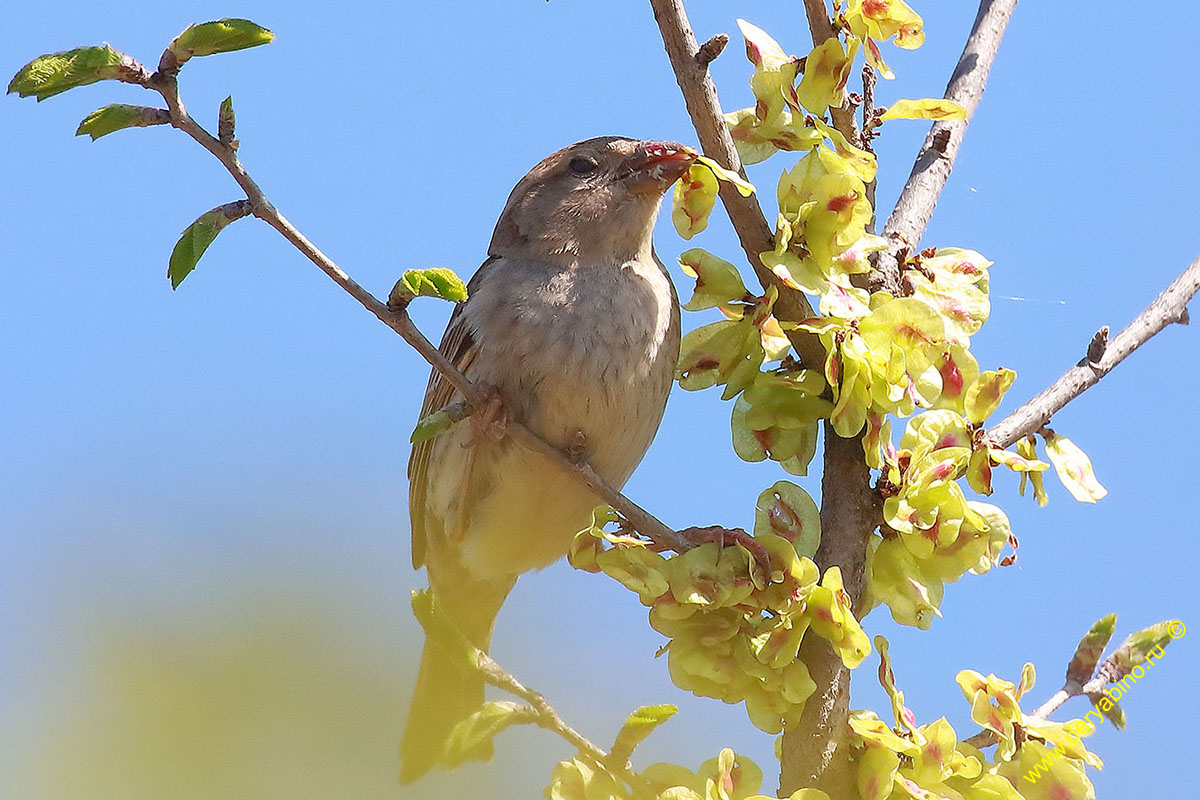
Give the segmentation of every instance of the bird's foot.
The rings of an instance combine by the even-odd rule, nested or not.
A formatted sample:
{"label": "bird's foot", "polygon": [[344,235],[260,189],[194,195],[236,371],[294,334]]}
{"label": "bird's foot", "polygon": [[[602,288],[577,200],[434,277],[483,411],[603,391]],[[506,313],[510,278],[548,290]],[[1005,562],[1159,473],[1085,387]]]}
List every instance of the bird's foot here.
{"label": "bird's foot", "polygon": [[481,386],[485,396],[483,404],[472,413],[471,420],[474,431],[473,443],[480,440],[488,440],[499,442],[505,437],[510,419],[508,407],[500,391],[496,386]]}
{"label": "bird's foot", "polygon": [[771,573],[770,555],[768,550],[750,534],[740,528],[731,529],[717,526],[687,528],[678,531],[678,535],[697,546],[709,543],[715,543],[722,548],[728,545],[739,545],[748,551],[762,576],[769,582]]}
{"label": "bird's foot", "polygon": [[568,441],[564,449],[564,454],[572,463],[578,465],[587,462],[588,439],[584,431],[576,429]]}

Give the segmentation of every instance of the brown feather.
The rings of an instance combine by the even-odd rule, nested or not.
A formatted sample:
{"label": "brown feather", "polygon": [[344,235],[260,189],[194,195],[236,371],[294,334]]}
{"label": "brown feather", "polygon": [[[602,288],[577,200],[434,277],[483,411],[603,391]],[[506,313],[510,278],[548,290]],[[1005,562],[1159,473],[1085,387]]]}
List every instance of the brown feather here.
{"label": "brown feather", "polygon": [[[408,465],[408,475],[410,482],[409,508],[412,534],[412,561],[414,570],[424,565],[427,544],[425,518],[428,468],[434,440],[428,439],[413,446]],[[468,284],[468,299],[454,309],[438,349],[460,372],[469,377],[471,365],[477,353],[477,348],[466,325],[463,310],[470,301],[470,294],[477,285],[477,279],[495,259],[490,257],[476,272]],[[431,370],[419,418],[424,418],[461,398],[456,388],[435,369]]]}

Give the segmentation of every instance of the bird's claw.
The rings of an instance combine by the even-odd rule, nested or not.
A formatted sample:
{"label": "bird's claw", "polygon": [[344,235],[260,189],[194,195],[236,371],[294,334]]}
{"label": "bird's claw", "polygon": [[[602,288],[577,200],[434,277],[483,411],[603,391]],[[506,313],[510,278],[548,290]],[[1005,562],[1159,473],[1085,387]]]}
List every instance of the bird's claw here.
{"label": "bird's claw", "polygon": [[564,452],[565,456],[573,463],[577,465],[585,463],[587,459],[588,438],[583,430],[575,430],[565,447]]}
{"label": "bird's claw", "polygon": [[677,531],[680,536],[697,546],[709,543],[715,543],[720,547],[733,544],[739,545],[749,552],[755,565],[766,582],[770,582],[771,568],[769,551],[749,533],[739,527],[731,529],[718,526],[709,526],[705,527],[692,527]]}
{"label": "bird's claw", "polygon": [[484,386],[485,399],[482,405],[474,411],[471,417],[475,440],[486,439],[497,442],[501,441],[506,435],[510,417],[507,405],[498,388],[493,386]]}

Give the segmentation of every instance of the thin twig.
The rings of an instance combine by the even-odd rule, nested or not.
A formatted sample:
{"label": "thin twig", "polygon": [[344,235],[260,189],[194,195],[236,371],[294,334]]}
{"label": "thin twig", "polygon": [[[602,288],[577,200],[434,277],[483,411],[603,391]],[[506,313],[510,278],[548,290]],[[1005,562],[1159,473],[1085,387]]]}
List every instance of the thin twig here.
{"label": "thin twig", "polygon": [[917,248],[952,169],[968,125],[981,99],[1004,32],[1018,0],[982,0],[972,30],[945,92],[945,97],[962,105],[967,110],[967,119],[960,121],[939,121],[932,125],[899,198],[884,228],[884,234],[896,240],[894,246],[878,258],[871,282],[873,289],[881,289],[894,293],[900,293],[899,255],[905,250]]}
{"label": "thin twig", "polygon": [[413,592],[412,604],[414,615],[424,630],[427,642],[439,649],[459,668],[470,670],[478,675],[482,681],[525,701],[528,705],[516,709],[513,724],[531,723],[557,734],[578,750],[580,754],[618,776],[632,787],[637,798],[653,796],[648,782],[632,770],[627,757],[616,756],[603,750],[566,723],[541,693],[525,686],[484,651],[473,644],[456,624],[439,610],[439,604],[429,591]]}
{"label": "thin twig", "polygon": [[[1107,342],[1099,358],[1093,362],[1089,357],[1070,369],[1051,385],[989,429],[986,435],[989,442],[997,447],[1007,447],[1026,435],[1036,432],[1048,423],[1054,413],[1095,384],[1125,358],[1170,324],[1187,322],[1187,305],[1200,289],[1200,258],[1198,258],[1123,330]],[[1095,347],[1088,350],[1094,355]]]}
{"label": "thin twig", "polygon": [[582,754],[615,774],[640,793],[653,794],[649,782],[633,771],[628,762],[618,763],[610,754],[593,743],[566,723],[542,694],[525,686],[482,651],[476,651],[475,658],[480,674],[485,682],[524,700],[533,711],[533,723],[562,737]]}
{"label": "thin twig", "polygon": [[[876,112],[874,92],[877,81],[877,75],[875,69],[869,64],[864,64],[861,75],[863,90],[862,96],[860,146],[865,150],[874,153],[871,142],[876,137]],[[877,221],[876,199],[878,182],[876,176],[867,184],[866,191],[867,199],[872,211],[868,232],[875,233]]]}
{"label": "thin twig", "polygon": [[[360,285],[308,239],[278,211],[242,166],[235,150],[210,134],[189,115],[179,95],[176,76],[169,70],[146,77],[141,85],[159,92],[167,103],[172,125],[190,136],[221,162],[246,194],[253,215],[270,225],[352,297],[377,318],[397,333],[457,389],[472,407],[481,409],[486,403],[486,394],[458,370],[417,328],[405,310],[391,308]],[[660,545],[681,552],[692,546],[690,542],[611,486],[586,463],[577,463],[516,421],[509,421],[506,433],[526,448],[540,454],[572,475],[625,517],[638,532]]]}
{"label": "thin twig", "polygon": [[[726,168],[742,174],[742,165],[722,112],[716,89],[706,66],[700,66],[697,61],[698,45],[683,7],[682,0],[650,0],[666,50],[703,152]],[[778,318],[798,322],[815,316],[813,310],[803,293],[784,286],[772,272],[762,264],[760,254],[774,249],[773,235],[756,196],[742,197],[732,185],[722,182],[718,192],[748,260],[763,287],[776,286],[780,294],[773,311]],[[824,363],[825,353],[816,336],[790,330],[789,335],[803,363],[811,367]]]}

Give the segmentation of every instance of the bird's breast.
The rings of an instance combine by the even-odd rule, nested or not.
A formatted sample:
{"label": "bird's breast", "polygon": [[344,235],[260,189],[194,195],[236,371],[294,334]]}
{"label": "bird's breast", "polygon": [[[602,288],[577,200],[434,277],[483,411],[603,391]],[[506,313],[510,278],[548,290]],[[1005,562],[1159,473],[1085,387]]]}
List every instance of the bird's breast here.
{"label": "bird's breast", "polygon": [[586,440],[584,454],[600,474],[617,484],[623,483],[648,447],[660,421],[678,355],[679,327],[678,308],[669,278],[653,260],[604,265],[572,265],[568,268],[524,266],[493,272],[493,279],[480,286],[467,307],[481,357],[474,362],[488,373],[471,376],[500,387],[517,418],[555,445],[566,446],[581,432]]}

